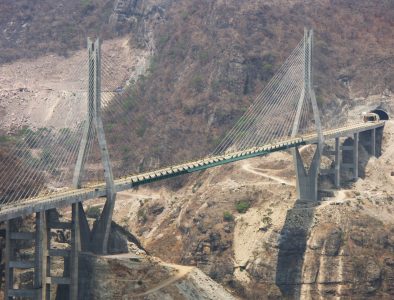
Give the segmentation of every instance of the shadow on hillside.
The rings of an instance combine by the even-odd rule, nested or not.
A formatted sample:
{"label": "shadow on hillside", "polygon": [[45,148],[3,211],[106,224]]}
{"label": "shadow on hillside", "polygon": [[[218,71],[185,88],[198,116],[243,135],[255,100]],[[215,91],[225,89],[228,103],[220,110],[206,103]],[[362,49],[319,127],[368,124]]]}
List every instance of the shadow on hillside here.
{"label": "shadow on hillside", "polygon": [[303,201],[297,200],[293,208],[288,210],[286,217],[285,223],[282,229],[279,244],[279,249],[276,272],[276,284],[279,288],[284,298],[291,299],[300,299],[300,284],[302,281],[302,270],[304,262],[304,255],[307,247],[308,233],[314,217],[314,207]]}

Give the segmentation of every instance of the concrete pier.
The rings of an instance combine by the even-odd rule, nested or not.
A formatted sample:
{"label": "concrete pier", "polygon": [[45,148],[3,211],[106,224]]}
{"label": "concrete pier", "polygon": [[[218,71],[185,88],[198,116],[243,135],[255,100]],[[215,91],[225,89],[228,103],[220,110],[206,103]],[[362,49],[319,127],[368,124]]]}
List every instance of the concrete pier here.
{"label": "concrete pier", "polygon": [[297,192],[297,196],[298,200],[303,201],[317,201],[318,197],[318,176],[321,156],[319,148],[316,149],[309,171],[305,169],[303,161],[297,146],[294,150],[293,154],[296,170]]}

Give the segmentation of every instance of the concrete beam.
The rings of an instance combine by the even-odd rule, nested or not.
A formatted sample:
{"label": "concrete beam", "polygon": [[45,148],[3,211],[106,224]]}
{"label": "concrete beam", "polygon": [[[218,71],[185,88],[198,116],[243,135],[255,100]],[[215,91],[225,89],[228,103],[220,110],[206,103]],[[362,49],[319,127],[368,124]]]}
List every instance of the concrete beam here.
{"label": "concrete beam", "polygon": [[319,175],[326,175],[335,174],[335,170],[329,169],[320,169],[319,173],[321,174]]}
{"label": "concrete beam", "polygon": [[341,166],[343,169],[349,170],[353,170],[354,168],[354,163],[342,163]]}
{"label": "concrete beam", "polygon": [[347,146],[344,145],[341,147],[342,151],[353,151],[354,148],[353,145],[345,145]]}
{"label": "concrete beam", "polygon": [[13,260],[9,262],[9,266],[10,268],[19,269],[31,269],[35,267],[35,262],[33,261],[13,261]]}
{"label": "concrete beam", "polygon": [[47,211],[53,209],[65,207],[74,203],[82,202],[87,200],[99,198],[106,196],[107,191],[105,185],[101,187],[96,189],[89,189],[81,190],[77,192],[69,193],[63,193],[56,195],[50,196],[36,202],[30,201],[26,203],[22,203],[17,206],[9,207],[0,211],[0,222],[14,219],[19,217],[24,216],[30,215],[40,211]]}
{"label": "concrete beam", "polygon": [[15,240],[34,240],[36,235],[34,234],[36,233],[28,232],[12,232],[10,236],[10,239]]}
{"label": "concrete beam", "polygon": [[70,278],[62,277],[47,277],[46,280],[47,283],[53,285],[71,285],[71,281]]}
{"label": "concrete beam", "polygon": [[72,224],[68,222],[51,222],[51,220],[48,224],[48,226],[52,229],[67,229],[71,230],[72,228]]}
{"label": "concrete beam", "polygon": [[323,154],[327,156],[335,156],[336,152],[335,150],[325,150]]}
{"label": "concrete beam", "polygon": [[[34,289],[10,289],[8,292],[8,297],[28,298],[38,299],[42,299],[37,297],[39,296],[37,295],[38,291]],[[7,299],[6,297],[5,299]]]}
{"label": "concrete beam", "polygon": [[49,249],[47,255],[53,257],[69,257],[71,252],[70,250],[66,249]]}

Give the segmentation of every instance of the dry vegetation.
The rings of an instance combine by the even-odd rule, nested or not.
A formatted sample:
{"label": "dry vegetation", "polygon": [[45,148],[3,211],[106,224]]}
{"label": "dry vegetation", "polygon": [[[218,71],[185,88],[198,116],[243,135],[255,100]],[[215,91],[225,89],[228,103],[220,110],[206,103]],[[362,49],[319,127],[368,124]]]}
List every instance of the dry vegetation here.
{"label": "dry vegetation", "polygon": [[139,80],[127,102],[126,117],[136,122],[133,129],[120,122],[121,118],[117,117],[111,126],[119,135],[127,131],[132,135],[133,150],[125,144],[120,147],[127,155],[119,154],[129,169],[141,167],[152,168],[152,160],[162,165],[208,154],[242,114],[302,37],[304,25],[315,29],[315,81],[319,103],[323,105],[323,119],[332,119],[333,115],[341,113],[344,106],[349,105],[351,97],[382,93],[386,89],[393,89],[394,75],[392,71],[393,58],[391,54],[394,38],[391,29],[393,23],[393,3],[387,0],[375,5],[367,1],[319,1],[308,4],[303,1],[290,1],[278,4],[270,1],[173,1],[165,14],[165,21],[152,28],[156,47],[155,55],[151,60],[149,72]]}
{"label": "dry vegetation", "polygon": [[113,8],[113,1],[109,0],[86,0],[50,1],[51,0],[37,1],[22,0],[20,1],[1,1],[0,6],[0,28],[2,28],[0,35],[0,63],[2,63],[21,58],[31,58],[48,53],[57,53],[62,55],[66,55],[72,51],[86,46],[86,37],[90,35],[95,36],[100,32],[103,37],[107,38],[113,35],[108,24],[108,20]]}
{"label": "dry vegetation", "polygon": [[[386,89],[393,90],[392,53],[394,37],[390,29],[393,25],[393,5],[391,1],[381,1],[378,6],[368,1],[335,1],[323,0],[310,3],[303,1],[204,1],[148,1],[143,4],[144,16],[137,18],[133,26],[126,22],[117,24],[115,33],[109,23],[109,17],[113,8],[113,1],[101,0],[74,0],[55,4],[47,0],[39,4],[29,1],[20,1],[2,4],[0,25],[5,29],[0,44],[0,62],[23,57],[30,57],[49,52],[59,52],[84,47],[86,35],[96,35],[98,31],[106,39],[118,34],[129,32],[131,47],[153,47],[155,55],[151,58],[149,70],[122,100],[124,104],[124,111],[106,117],[106,128],[113,151],[113,158],[124,171],[139,171],[208,154],[242,114],[302,37],[303,27],[307,26],[315,29],[315,81],[319,103],[323,104],[323,118],[330,119],[332,115],[339,114],[350,101],[351,97],[382,93]],[[156,5],[164,7],[161,11]]]}

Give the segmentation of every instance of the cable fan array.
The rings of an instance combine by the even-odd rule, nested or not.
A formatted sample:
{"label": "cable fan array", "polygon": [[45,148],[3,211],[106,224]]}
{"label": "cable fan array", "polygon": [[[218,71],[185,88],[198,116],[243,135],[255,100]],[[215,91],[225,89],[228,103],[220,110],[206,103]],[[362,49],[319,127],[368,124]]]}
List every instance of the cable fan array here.
{"label": "cable fan array", "polygon": [[[103,121],[106,138],[112,165],[114,177],[119,178],[132,172],[133,166],[137,160],[134,155],[133,150],[133,146],[135,146],[135,138],[136,132],[141,126],[141,120],[137,120],[133,116],[133,111],[139,100],[135,93],[135,84],[130,75],[129,70],[113,64],[113,59],[102,52],[101,61],[101,114]],[[90,183],[103,181],[104,177],[103,169],[101,166],[101,155],[96,141],[95,143],[96,136],[93,130],[89,136],[89,144],[94,144],[88,156],[84,172],[84,183]],[[139,73],[135,74],[136,80],[146,71],[142,68]]]}
{"label": "cable fan array", "polygon": [[68,90],[70,97],[65,97],[62,90],[53,91],[59,99],[52,98],[53,102],[58,104],[55,108],[56,112],[42,124],[41,128],[30,128],[26,127],[19,131],[14,138],[13,146],[6,148],[0,162],[0,205],[18,202],[23,199],[34,197],[38,195],[55,193],[66,186],[71,186],[73,169],[78,153],[83,129],[85,124],[86,106],[86,86],[87,60],[84,56],[70,75],[74,78],[73,90]]}
{"label": "cable fan array", "polygon": [[[21,130],[11,150],[4,156],[0,156],[0,206],[45,194],[52,194],[65,187],[71,187],[74,169],[87,120],[87,111],[93,112],[95,108],[88,104],[87,97],[89,93],[93,94],[94,90],[88,91],[88,77],[93,78],[93,74],[88,74],[88,62],[85,56],[74,72],[78,82],[73,92],[78,97],[58,99],[68,109],[62,112],[63,126],[55,126],[50,118],[42,128]],[[284,63],[245,113],[210,155],[220,155],[261,146],[287,139],[295,134],[299,136],[316,130],[314,120],[309,87],[307,66],[311,65],[309,52],[302,39]],[[164,167],[154,160],[154,156],[149,153],[150,149],[142,143],[145,131],[149,129],[146,120],[149,116],[135,117],[145,98],[138,93],[128,69],[115,65],[112,58],[104,53],[101,57],[101,113],[114,175],[115,178],[141,172],[141,156],[152,159],[149,163],[152,168]],[[83,173],[83,183],[104,182],[104,173],[94,125],[88,133],[87,153],[85,157]],[[333,128],[340,127],[346,122],[346,118],[336,118]],[[134,80],[143,80],[144,68],[141,68],[139,73],[134,75]],[[139,156],[134,153],[136,139],[139,139]],[[162,141],[161,147],[167,147],[171,150],[171,142]],[[163,138],[159,133],[148,132],[152,135],[157,134],[158,141]]]}
{"label": "cable fan array", "polygon": [[[217,155],[225,153],[239,151],[264,145],[282,140],[291,136],[297,112],[297,107],[301,97],[303,97],[304,81],[305,55],[303,39],[293,51],[264,89],[256,98],[254,102],[217,147],[212,154]],[[312,130],[312,107],[309,101],[303,101],[300,113],[298,134]]]}

